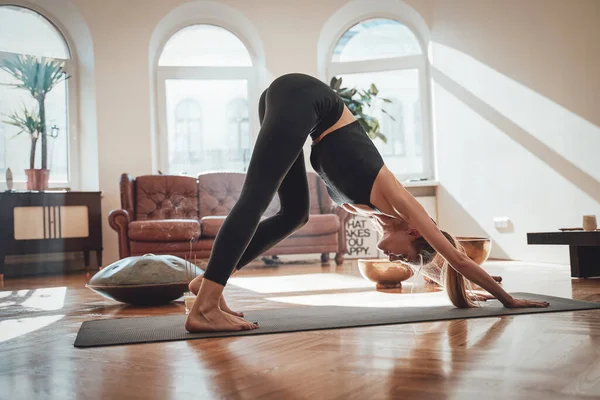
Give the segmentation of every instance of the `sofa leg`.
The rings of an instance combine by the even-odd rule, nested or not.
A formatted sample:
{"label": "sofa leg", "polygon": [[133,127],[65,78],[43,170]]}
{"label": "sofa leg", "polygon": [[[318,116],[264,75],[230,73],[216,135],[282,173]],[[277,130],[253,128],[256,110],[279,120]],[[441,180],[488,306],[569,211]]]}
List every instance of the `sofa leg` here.
{"label": "sofa leg", "polygon": [[342,265],[344,261],[344,257],[343,253],[337,253],[335,257],[335,261],[337,266]]}
{"label": "sofa leg", "polygon": [[324,263],[329,263],[329,253],[322,253],[321,256],[321,262]]}

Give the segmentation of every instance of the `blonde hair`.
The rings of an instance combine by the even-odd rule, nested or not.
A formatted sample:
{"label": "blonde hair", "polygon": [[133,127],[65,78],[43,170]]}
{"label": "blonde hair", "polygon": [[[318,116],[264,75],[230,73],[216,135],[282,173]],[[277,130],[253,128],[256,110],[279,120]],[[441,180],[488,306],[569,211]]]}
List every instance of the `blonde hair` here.
{"label": "blonde hair", "polygon": [[[408,263],[413,271],[414,275],[418,275],[422,270],[424,275],[445,288],[449,298],[454,306],[461,308],[469,308],[476,307],[477,303],[468,295],[467,285],[470,290],[470,283],[459,273],[421,236],[415,239],[412,244],[420,258],[421,263],[419,265]],[[441,231],[448,241],[462,254],[466,254],[465,250],[455,238],[447,232]],[[405,221],[401,219],[395,219],[387,224],[389,228],[396,231],[404,229],[406,225]],[[383,227],[376,225],[381,234],[383,232]]]}
{"label": "blonde hair", "polygon": [[[475,302],[469,295],[467,289],[468,281],[449,264],[442,256],[438,254],[428,242],[424,238],[418,237],[412,244],[416,247],[417,253],[421,255],[423,264],[424,274],[444,287],[453,305],[459,308],[470,308],[478,306]],[[454,237],[445,231],[441,231],[448,241],[459,251],[464,254],[466,253],[464,249]]]}

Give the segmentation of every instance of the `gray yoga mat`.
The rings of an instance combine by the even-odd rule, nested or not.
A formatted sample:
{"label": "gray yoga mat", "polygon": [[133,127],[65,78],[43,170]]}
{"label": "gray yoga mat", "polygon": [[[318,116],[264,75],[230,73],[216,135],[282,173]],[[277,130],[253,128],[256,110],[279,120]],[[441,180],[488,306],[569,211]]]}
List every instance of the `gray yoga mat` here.
{"label": "gray yoga mat", "polygon": [[451,306],[379,308],[326,306],[316,307],[299,307],[261,310],[245,312],[245,319],[259,322],[259,328],[251,331],[231,332],[188,333],[184,328],[185,315],[181,314],[130,318],[107,319],[84,322],[80,329],[74,345],[81,348],[116,345],[238,336],[257,335],[290,332],[370,326],[459,319],[463,319],[539,313],[600,309],[600,303],[581,301],[563,298],[527,293],[512,293],[514,297],[537,301],[548,301],[551,305],[546,308],[525,308],[511,309],[503,307],[496,299],[482,303],[482,307],[470,309],[459,309]]}

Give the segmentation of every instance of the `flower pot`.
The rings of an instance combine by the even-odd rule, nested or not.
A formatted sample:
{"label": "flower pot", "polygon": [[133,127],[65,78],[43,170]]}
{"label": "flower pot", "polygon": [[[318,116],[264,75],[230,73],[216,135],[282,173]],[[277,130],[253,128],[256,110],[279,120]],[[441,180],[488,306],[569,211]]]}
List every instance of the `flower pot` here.
{"label": "flower pot", "polygon": [[46,169],[26,169],[25,172],[27,176],[27,190],[31,190],[38,191],[46,190],[48,188],[49,174],[50,170]]}

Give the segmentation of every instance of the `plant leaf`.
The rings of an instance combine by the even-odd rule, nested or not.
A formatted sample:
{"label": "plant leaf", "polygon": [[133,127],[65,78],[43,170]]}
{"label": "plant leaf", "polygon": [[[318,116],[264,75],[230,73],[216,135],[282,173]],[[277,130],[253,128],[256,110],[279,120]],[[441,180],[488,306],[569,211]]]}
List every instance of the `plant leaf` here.
{"label": "plant leaf", "polygon": [[381,109],[381,110],[384,114],[388,115],[391,120],[395,121],[396,119],[389,113],[384,109]]}
{"label": "plant leaf", "polygon": [[370,87],[370,90],[369,90],[372,95],[377,96],[377,95],[379,92],[375,84],[373,82]]}
{"label": "plant leaf", "polygon": [[383,142],[387,144],[387,137],[383,134],[380,132],[375,132],[375,136],[378,138],[380,138]]}

